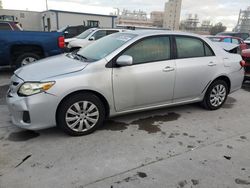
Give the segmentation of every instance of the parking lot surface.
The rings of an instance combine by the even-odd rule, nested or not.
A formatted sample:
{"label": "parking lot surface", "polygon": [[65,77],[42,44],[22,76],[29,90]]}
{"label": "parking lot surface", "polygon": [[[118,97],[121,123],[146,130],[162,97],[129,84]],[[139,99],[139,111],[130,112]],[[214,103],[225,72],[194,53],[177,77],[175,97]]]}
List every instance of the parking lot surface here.
{"label": "parking lot surface", "polygon": [[90,188],[140,188],[154,187],[161,188],[205,187],[212,188],[239,188],[250,187],[250,83],[244,84],[243,88],[235,93],[231,94],[222,109],[215,111],[206,111],[196,104],[182,106],[133,114],[116,118],[106,121],[105,125],[93,134],[81,137],[69,137],[57,128],[48,129],[36,132],[22,130],[12,125],[5,101],[4,96],[7,91],[10,73],[6,74],[0,73],[0,188],[16,187],[21,188],[42,188],[46,187],[63,188],[81,188],[85,187]]}

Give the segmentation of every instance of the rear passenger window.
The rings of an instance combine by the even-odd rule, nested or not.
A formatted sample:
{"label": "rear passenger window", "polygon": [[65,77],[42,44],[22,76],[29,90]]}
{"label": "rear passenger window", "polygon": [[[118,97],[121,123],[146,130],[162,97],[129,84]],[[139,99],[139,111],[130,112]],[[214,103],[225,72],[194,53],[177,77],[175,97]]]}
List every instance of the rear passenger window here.
{"label": "rear passenger window", "polygon": [[238,39],[234,39],[233,37],[232,42],[232,43],[236,44],[240,44],[240,41]]}
{"label": "rear passenger window", "polygon": [[231,43],[231,38],[225,38],[224,37],[223,42],[230,43]]}
{"label": "rear passenger window", "polygon": [[170,59],[170,41],[169,37],[165,36],[159,36],[157,37],[147,38],[137,43],[124,52],[123,55],[129,55],[133,57],[133,64],[139,64],[149,62],[154,62],[159,61],[166,60]]}
{"label": "rear passenger window", "polygon": [[191,37],[187,37],[177,36],[176,39],[177,50],[177,54],[178,58],[185,58],[200,57],[205,56],[204,48],[203,43],[200,39],[195,38]]}
{"label": "rear passenger window", "polygon": [[206,56],[214,56],[215,55],[211,48],[209,47],[208,46],[208,45],[204,43],[205,53]]}

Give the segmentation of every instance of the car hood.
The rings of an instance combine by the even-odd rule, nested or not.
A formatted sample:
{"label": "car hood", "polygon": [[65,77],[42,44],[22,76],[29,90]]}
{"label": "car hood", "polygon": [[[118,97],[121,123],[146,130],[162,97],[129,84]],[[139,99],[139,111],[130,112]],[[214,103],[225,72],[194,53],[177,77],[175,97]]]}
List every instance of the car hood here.
{"label": "car hood", "polygon": [[60,55],[44,59],[38,61],[22,67],[15,71],[15,75],[24,80],[25,81],[39,81],[53,77],[66,74],[83,70],[88,64],[88,63],[72,59],[63,54],[64,55]]}

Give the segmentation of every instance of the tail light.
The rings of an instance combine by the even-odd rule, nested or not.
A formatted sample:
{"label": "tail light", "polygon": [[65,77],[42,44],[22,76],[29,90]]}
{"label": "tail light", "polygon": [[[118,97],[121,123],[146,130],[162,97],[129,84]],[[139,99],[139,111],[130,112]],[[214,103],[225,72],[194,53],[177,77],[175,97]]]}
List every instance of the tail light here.
{"label": "tail light", "polygon": [[240,63],[241,67],[245,67],[246,66],[246,62],[243,60],[241,60]]}
{"label": "tail light", "polygon": [[58,39],[58,44],[59,48],[64,48],[65,46],[65,41],[63,36],[59,36]]}

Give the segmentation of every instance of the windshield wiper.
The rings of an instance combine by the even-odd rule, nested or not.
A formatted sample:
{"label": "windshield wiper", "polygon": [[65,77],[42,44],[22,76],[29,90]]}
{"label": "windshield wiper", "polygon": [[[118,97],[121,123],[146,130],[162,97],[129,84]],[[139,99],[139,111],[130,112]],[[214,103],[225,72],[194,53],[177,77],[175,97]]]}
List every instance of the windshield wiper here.
{"label": "windshield wiper", "polygon": [[74,55],[82,59],[87,60],[88,60],[88,58],[84,56],[77,53],[74,54]]}
{"label": "windshield wiper", "polygon": [[67,56],[73,59],[76,59],[82,61],[86,61],[89,59],[81,55],[74,52],[70,52],[72,53],[68,53]]}

